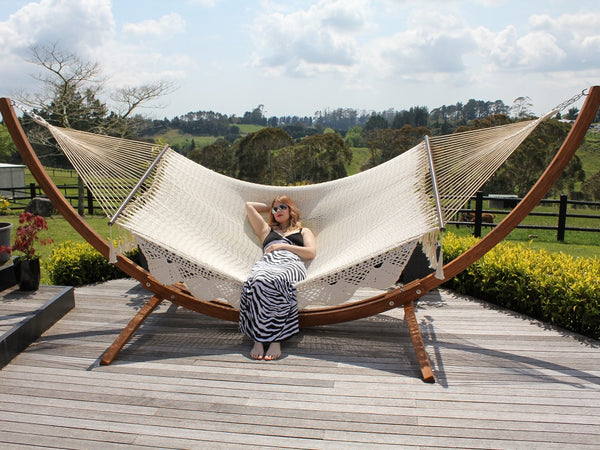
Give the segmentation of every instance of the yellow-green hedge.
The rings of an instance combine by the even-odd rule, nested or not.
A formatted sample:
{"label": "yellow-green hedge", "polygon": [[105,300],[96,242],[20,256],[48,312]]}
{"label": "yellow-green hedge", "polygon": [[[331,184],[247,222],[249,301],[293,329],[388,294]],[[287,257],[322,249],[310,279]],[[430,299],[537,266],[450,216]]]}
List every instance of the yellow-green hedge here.
{"label": "yellow-green hedge", "polygon": [[[46,262],[46,267],[51,283],[55,285],[74,286],[80,286],[86,284],[90,284],[114,279],[127,277],[128,276],[114,265],[109,263],[101,254],[88,243],[75,243],[70,241],[66,241],[62,243],[54,246],[50,255],[49,261]],[[127,253],[127,256],[137,262],[138,254],[138,249]]]}
{"label": "yellow-green hedge", "polygon": [[[560,253],[550,253],[544,250],[535,250],[526,245],[502,242],[464,271],[445,284],[452,289],[494,303],[570,330],[596,339],[600,339],[600,258],[576,258]],[[452,260],[464,252],[476,242],[475,237],[460,238],[449,232],[444,238],[443,246],[445,263]]]}

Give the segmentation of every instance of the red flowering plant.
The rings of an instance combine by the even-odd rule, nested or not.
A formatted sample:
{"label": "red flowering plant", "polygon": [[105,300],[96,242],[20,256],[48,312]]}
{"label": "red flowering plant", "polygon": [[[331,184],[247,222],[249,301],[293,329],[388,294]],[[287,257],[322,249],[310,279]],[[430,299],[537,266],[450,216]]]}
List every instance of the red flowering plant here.
{"label": "red flowering plant", "polygon": [[20,225],[17,229],[13,246],[0,246],[0,254],[5,252],[10,254],[14,251],[18,251],[24,254],[23,259],[37,259],[35,247],[35,243],[38,242],[42,245],[54,243],[52,239],[40,239],[39,233],[49,228],[44,217],[27,212],[24,212],[19,215],[19,221]]}

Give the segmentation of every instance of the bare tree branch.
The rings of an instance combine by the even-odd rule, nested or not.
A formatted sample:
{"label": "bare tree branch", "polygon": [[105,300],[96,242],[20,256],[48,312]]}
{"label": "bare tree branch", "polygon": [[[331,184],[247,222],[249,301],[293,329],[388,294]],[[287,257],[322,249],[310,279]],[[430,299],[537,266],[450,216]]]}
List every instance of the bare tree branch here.
{"label": "bare tree branch", "polygon": [[[175,84],[164,80],[160,80],[155,82],[139,86],[128,86],[118,89],[111,97],[112,100],[120,104],[124,105],[123,109],[120,115],[121,119],[128,118],[135,109],[157,98],[170,94],[176,90]],[[154,107],[161,107],[159,104]]]}

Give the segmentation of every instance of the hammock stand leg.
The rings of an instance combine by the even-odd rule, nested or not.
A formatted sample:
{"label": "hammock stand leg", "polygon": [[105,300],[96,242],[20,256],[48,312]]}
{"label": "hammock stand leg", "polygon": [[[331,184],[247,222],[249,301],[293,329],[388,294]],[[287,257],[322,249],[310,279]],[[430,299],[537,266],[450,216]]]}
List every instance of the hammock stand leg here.
{"label": "hammock stand leg", "polygon": [[435,380],[429,357],[426,351],[421,332],[415,315],[414,302],[412,301],[404,305],[405,318],[409,331],[413,346],[415,351],[422,375],[423,381],[434,384]]}
{"label": "hammock stand leg", "polygon": [[135,332],[152,312],[159,306],[163,299],[155,295],[145,304],[131,320],[129,323],[121,332],[110,347],[105,351],[101,358],[100,363],[102,365],[110,365]]}

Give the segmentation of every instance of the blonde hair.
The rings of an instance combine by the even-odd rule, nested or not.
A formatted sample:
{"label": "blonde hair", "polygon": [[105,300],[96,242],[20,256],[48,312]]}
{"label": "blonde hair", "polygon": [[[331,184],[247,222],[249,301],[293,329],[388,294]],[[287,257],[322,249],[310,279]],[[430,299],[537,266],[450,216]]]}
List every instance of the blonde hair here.
{"label": "blonde hair", "polygon": [[289,207],[290,213],[289,225],[288,228],[292,229],[301,228],[302,224],[300,218],[300,214],[298,209],[294,202],[287,196],[283,195],[277,197],[272,201],[269,219],[269,227],[276,227],[280,225],[275,219],[272,209],[276,202],[277,203],[285,204]]}

